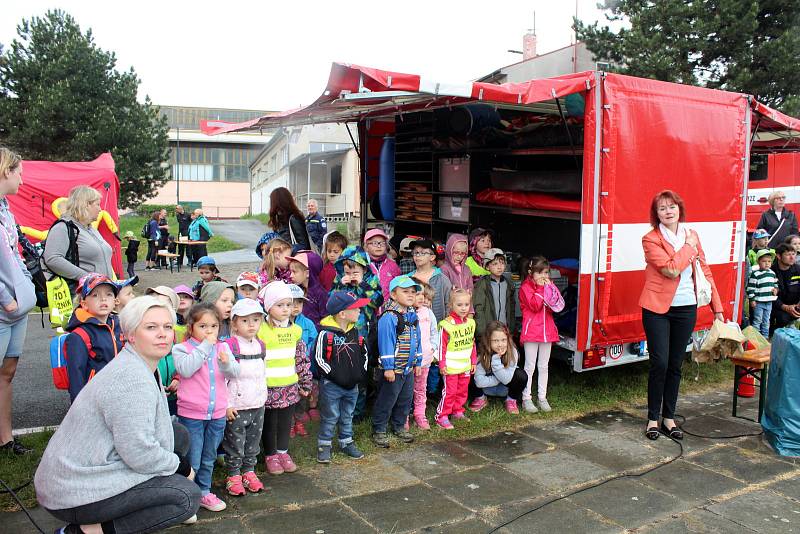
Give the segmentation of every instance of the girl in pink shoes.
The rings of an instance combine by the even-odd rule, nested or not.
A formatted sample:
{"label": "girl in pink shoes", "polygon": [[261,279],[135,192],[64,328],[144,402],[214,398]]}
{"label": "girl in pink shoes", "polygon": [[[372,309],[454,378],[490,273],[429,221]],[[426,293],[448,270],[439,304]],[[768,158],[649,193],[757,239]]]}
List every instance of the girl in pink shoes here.
{"label": "girl in pink shoes", "polygon": [[227,423],[222,444],[225,455],[225,462],[228,473],[226,488],[229,494],[235,496],[245,495],[246,491],[257,493],[264,489],[264,485],[255,474],[256,458],[260,450],[267,392],[265,357],[265,344],[256,336],[263,321],[264,313],[257,301],[249,298],[242,298],[235,303],[231,312],[232,336],[226,340],[233,356],[240,366],[240,371],[238,376],[227,381],[229,404],[226,415]]}
{"label": "girl in pink shoes", "polygon": [[487,405],[487,396],[501,397],[505,398],[505,409],[510,414],[519,414],[519,409],[517,404],[528,381],[525,371],[517,367],[519,355],[507,326],[498,321],[493,321],[488,324],[478,350],[478,358],[474,376],[475,388],[478,394],[469,405],[470,411],[479,412]]}
{"label": "girl in pink shoes", "polygon": [[172,352],[176,369],[180,376],[177,394],[177,411],[179,422],[186,427],[190,435],[189,461],[196,473],[195,480],[201,490],[200,506],[208,510],[217,512],[226,509],[226,504],[210,491],[214,464],[226,424],[226,412],[228,401],[225,379],[235,378],[239,373],[239,364],[233,357],[227,344],[218,341],[221,318],[213,303],[198,303],[189,310],[187,320],[187,341],[174,346]]}
{"label": "girl in pink shoes", "polygon": [[436,423],[439,427],[450,430],[454,428],[450,420],[468,420],[464,412],[469,389],[470,377],[475,369],[476,361],[475,334],[476,322],[470,317],[471,303],[471,296],[467,289],[453,288],[450,294],[450,314],[439,323],[440,338],[439,343],[439,369],[445,381],[441,399],[438,405],[436,415]]}
{"label": "girl in pink shoes", "polygon": [[413,399],[413,418],[418,428],[422,430],[429,430],[430,426],[426,416],[427,388],[427,381],[430,368],[433,363],[434,357],[438,350],[439,337],[436,318],[431,308],[432,302],[435,296],[435,291],[431,286],[425,283],[420,283],[421,289],[416,296],[416,306],[422,349],[422,357],[421,372],[415,377]]}
{"label": "girl in pink shoes", "polygon": [[302,330],[300,326],[291,322],[292,304],[292,294],[288,285],[281,281],[273,281],[262,289],[259,295],[268,316],[258,332],[258,337],[265,345],[266,382],[268,390],[265,408],[265,418],[262,438],[267,472],[272,475],[295,472],[297,467],[288,452],[290,435],[296,405],[302,397],[308,397],[312,388],[312,375],[305,345],[302,340]]}
{"label": "girl in pink shoes", "polygon": [[[524,368],[528,376],[527,383],[522,395],[523,409],[528,412],[534,413],[540,410],[547,412],[552,411],[547,399],[548,368],[552,344],[560,339],[552,314],[564,309],[564,300],[558,289],[549,278],[550,263],[543,257],[538,256],[531,259],[526,270],[526,279],[519,289],[519,297],[523,320],[520,340],[524,347],[525,355],[525,363]],[[538,370],[538,409],[533,403],[531,390],[534,370]]]}

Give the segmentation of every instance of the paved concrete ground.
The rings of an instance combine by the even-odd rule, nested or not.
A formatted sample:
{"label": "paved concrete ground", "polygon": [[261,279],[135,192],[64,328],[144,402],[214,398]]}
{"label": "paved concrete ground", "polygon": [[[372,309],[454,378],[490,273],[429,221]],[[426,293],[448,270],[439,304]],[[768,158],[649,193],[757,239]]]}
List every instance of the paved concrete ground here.
{"label": "paved concrete ground", "polygon": [[[195,527],[180,527],[187,532],[352,534],[382,532],[483,533],[529,510],[543,506],[508,525],[499,532],[593,533],[616,532],[669,533],[698,532],[739,533],[747,532],[788,533],[800,531],[800,459],[776,457],[757,436],[717,441],[686,436],[683,457],[644,476],[610,480],[624,472],[639,473],[680,453],[678,445],[663,437],[654,443],[643,438],[639,406],[633,412],[613,411],[593,414],[574,421],[534,423],[518,430],[465,441],[397,447],[355,463],[339,457],[332,465],[307,468],[294,474],[263,478],[268,486],[267,494],[227,499],[228,511],[215,514],[202,511]],[[687,416],[685,428],[695,433],[720,436],[758,431],[758,425],[731,418],[728,392],[682,398],[679,409]],[[0,531],[18,532],[29,527],[19,512],[4,517]],[[50,528],[58,524],[39,509],[34,513]],[[563,499],[547,503],[581,488],[589,488]]]}

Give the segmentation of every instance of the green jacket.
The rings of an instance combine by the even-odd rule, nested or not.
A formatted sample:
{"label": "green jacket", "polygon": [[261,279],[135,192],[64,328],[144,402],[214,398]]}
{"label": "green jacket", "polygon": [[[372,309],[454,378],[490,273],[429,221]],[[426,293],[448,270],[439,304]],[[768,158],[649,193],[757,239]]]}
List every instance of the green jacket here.
{"label": "green jacket", "polygon": [[474,277],[480,277],[491,274],[488,270],[479,265],[473,256],[469,256],[465,262],[470,271]]}
{"label": "green jacket", "polygon": [[[176,374],[176,370],[172,354],[168,354],[160,360],[157,366],[162,385],[166,388],[172,382],[173,378]],[[169,393],[167,397],[169,399],[177,398],[176,393]]]}
{"label": "green jacket", "polygon": [[[476,330],[476,338],[481,337],[491,321],[497,320],[497,313],[491,291],[491,275],[481,277],[475,284],[473,290],[473,304],[475,312]],[[504,303],[506,324],[512,334],[516,331],[516,319],[515,314],[516,302],[514,298],[514,285],[510,277],[505,276],[506,285],[505,304]]]}
{"label": "green jacket", "polygon": [[[757,250],[751,248],[751,249],[748,250],[747,258],[752,268],[753,267],[757,266]],[[776,253],[774,249],[770,249],[770,251],[774,257]]]}

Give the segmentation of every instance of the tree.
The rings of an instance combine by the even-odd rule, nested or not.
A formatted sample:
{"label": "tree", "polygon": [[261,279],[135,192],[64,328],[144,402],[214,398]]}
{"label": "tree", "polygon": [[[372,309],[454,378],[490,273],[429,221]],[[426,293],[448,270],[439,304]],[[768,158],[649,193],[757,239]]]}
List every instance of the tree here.
{"label": "tree", "polygon": [[600,26],[598,22],[587,25],[576,19],[574,28],[597,60],[610,62],[617,71],[632,75],[752,94],[760,101],[790,114],[800,114],[800,10],[795,0],[606,0],[602,6],[610,23],[626,23],[625,27],[615,32],[607,25]]}
{"label": "tree", "polygon": [[60,161],[79,161],[93,159],[105,152],[112,152],[120,182],[120,207],[130,208],[155,195],[157,190],[168,178],[164,166],[168,157],[167,122],[147,96],[143,104],[136,100],[140,81],[132,68],[124,73],[117,70],[115,53],[100,50],[95,44],[90,30],[84,34],[74,19],[61,10],[47,12],[45,16],[24,20],[17,28],[18,36],[0,58],[0,142],[14,148],[27,158]]}

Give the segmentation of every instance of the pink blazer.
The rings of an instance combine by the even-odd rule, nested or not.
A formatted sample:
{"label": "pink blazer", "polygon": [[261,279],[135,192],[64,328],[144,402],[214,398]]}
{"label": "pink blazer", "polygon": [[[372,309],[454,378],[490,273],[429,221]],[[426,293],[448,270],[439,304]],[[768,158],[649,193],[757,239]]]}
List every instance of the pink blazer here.
{"label": "pink blazer", "polygon": [[677,251],[665,240],[658,229],[654,229],[641,238],[646,262],[644,286],[638,303],[641,307],[660,314],[666,313],[669,309],[679,284],[681,272],[693,262],[698,257],[705,276],[712,286],[712,295],[711,306],[713,313],[723,313],[723,308],[720,298],[698,237],[697,254],[690,245],[685,245]]}

